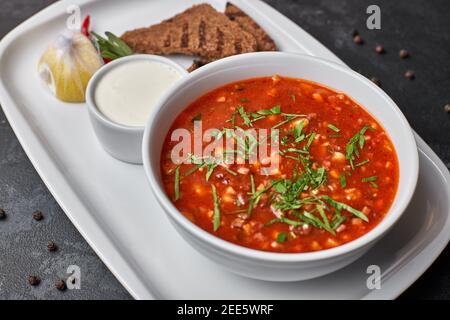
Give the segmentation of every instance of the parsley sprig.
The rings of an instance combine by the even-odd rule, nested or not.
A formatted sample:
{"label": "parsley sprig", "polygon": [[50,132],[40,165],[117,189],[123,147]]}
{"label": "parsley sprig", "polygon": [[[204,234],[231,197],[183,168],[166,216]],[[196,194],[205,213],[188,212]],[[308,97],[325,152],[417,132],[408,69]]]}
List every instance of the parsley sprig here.
{"label": "parsley sprig", "polygon": [[[192,174],[201,168],[207,167],[206,174],[206,180],[208,181],[210,178],[216,167],[221,166],[223,163],[223,159],[219,159],[214,157],[197,157],[194,155],[190,155],[190,159],[193,164],[195,164],[195,166],[185,172],[184,176],[188,176]],[[237,175],[237,173],[225,166],[221,167],[229,173],[235,176]]]}
{"label": "parsley sprig", "polygon": [[94,32],[91,32],[92,37],[98,44],[99,50],[102,57],[113,60],[127,56],[135,54],[128,45],[122,40],[111,32],[105,32],[106,38],[103,37]]}
{"label": "parsley sprig", "polygon": [[373,188],[378,188],[378,186],[375,181],[379,178],[376,176],[370,176],[372,177],[367,177],[362,179],[361,181],[366,183],[366,182],[371,184]]}
{"label": "parsley sprig", "polygon": [[247,211],[247,215],[250,217],[254,208],[259,202],[263,194],[264,194],[270,190],[276,182],[277,181],[274,181],[267,186],[259,190],[256,190],[255,184],[254,177],[253,175],[250,175],[251,183],[251,192],[249,193],[250,197],[249,204]]}
{"label": "parsley sprig", "polygon": [[213,228],[215,232],[220,228],[221,219],[220,204],[220,199],[218,198],[216,188],[214,184],[211,185],[212,190],[214,205],[213,224]]}
{"label": "parsley sprig", "polygon": [[175,197],[175,201],[179,200],[180,196],[180,168],[178,165],[175,170],[174,188]]}
{"label": "parsley sprig", "polygon": [[364,135],[368,129],[373,128],[367,125],[366,125],[357,133],[350,139],[346,146],[346,158],[349,162],[351,166],[352,170],[353,169],[355,168],[354,161],[355,159],[360,157],[360,150],[362,150],[365,144],[366,140]]}

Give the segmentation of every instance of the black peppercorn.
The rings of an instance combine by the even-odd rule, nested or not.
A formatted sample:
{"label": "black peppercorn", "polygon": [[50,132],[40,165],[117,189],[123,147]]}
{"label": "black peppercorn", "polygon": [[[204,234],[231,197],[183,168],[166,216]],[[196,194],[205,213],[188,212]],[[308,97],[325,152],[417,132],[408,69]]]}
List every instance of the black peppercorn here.
{"label": "black peppercorn", "polygon": [[379,45],[378,44],[375,48],[376,53],[381,54],[385,53],[385,50],[383,46]]}
{"label": "black peppercorn", "polygon": [[415,73],[411,70],[409,70],[405,72],[405,78],[410,79],[408,80],[413,80],[415,77]]}
{"label": "black peppercorn", "polygon": [[58,248],[56,244],[54,243],[56,242],[50,241],[49,241],[47,245],[48,250],[51,252],[53,252],[57,250]]}
{"label": "black peppercorn", "polygon": [[6,219],[7,215],[4,209],[0,208],[0,220]]}
{"label": "black peppercorn", "polygon": [[407,50],[403,49],[402,48],[399,52],[399,56],[401,59],[405,59],[405,58],[409,57],[409,52]]}
{"label": "black peppercorn", "polygon": [[41,211],[35,211],[32,216],[33,216],[33,219],[37,221],[38,221],[42,220],[44,216],[43,215]]}
{"label": "black peppercorn", "polygon": [[29,276],[28,279],[29,284],[32,286],[38,286],[40,284],[41,280],[38,276]]}
{"label": "black peppercorn", "polygon": [[360,35],[355,35],[353,39],[354,43],[359,45],[363,44],[363,41]]}
{"label": "black peppercorn", "polygon": [[60,279],[55,282],[55,288],[60,291],[63,291],[67,289],[66,284],[64,280],[63,280]]}

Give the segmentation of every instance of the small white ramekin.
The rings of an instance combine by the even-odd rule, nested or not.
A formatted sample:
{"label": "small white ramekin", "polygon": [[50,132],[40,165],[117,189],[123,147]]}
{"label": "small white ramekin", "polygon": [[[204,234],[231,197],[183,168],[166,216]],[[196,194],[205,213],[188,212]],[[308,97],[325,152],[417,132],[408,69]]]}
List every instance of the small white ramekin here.
{"label": "small white ramekin", "polygon": [[[413,134],[407,121],[395,103],[377,86],[361,75],[342,65],[307,55],[274,52],[270,52],[245,54],[224,59],[207,65],[193,72],[166,93],[152,113],[147,124],[143,142],[143,157],[145,170],[154,194],[178,232],[197,250],[221,266],[238,274],[252,278],[274,281],[292,281],[309,279],[331,273],[353,262],[366,252],[389,231],[402,215],[412,197],[418,179],[418,153]],[[240,246],[223,240],[201,229],[180,213],[165,193],[161,180],[160,160],[164,136],[179,113],[200,96],[218,87],[231,82],[255,77],[270,76],[274,74],[313,81],[347,94],[360,104],[379,121],[391,138],[398,156],[400,173],[398,190],[392,206],[382,221],[372,230],[358,239],[334,248],[315,252],[287,254],[259,251]]]}
{"label": "small white ramekin", "polygon": [[189,73],[182,67],[169,59],[160,56],[152,55],[138,54],[118,59],[105,65],[95,73],[89,82],[86,94],[86,98],[90,119],[96,135],[100,143],[107,152],[116,159],[126,162],[136,164],[142,164],[142,140],[144,133],[145,126],[128,126],[117,123],[109,119],[97,108],[95,100],[95,91],[99,82],[105,74],[118,66],[132,62],[142,60],[159,62],[171,66],[183,76]]}

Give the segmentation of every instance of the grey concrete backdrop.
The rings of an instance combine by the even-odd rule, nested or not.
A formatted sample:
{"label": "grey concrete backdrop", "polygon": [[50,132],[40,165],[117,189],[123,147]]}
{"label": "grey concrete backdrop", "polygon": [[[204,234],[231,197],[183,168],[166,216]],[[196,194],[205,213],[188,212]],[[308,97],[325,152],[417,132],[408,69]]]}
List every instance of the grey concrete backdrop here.
{"label": "grey concrete backdrop", "polygon": [[[354,69],[369,77],[376,77],[381,81],[383,89],[398,103],[413,127],[437,153],[450,167],[450,115],[444,111],[444,105],[450,102],[450,26],[447,15],[450,10],[450,1],[444,0],[424,1],[354,0],[298,0],[264,0],[297,23],[333,51]],[[6,220],[0,220],[0,299],[131,299],[129,295],[108,270],[76,230],[46,188],[27,158],[9,125],[2,111],[0,111],[0,206],[9,214]],[[450,299],[450,251],[448,247],[432,267],[400,298]],[[10,30],[36,12],[53,2],[53,0],[0,0],[0,39]],[[82,290],[59,292],[54,287],[54,280],[66,277],[66,268],[74,263],[83,269]],[[365,28],[366,7],[373,3],[378,4],[382,11],[382,31],[370,31]],[[365,42],[364,46],[358,46],[353,43],[351,34],[353,29],[358,29]],[[27,282],[27,276],[36,274],[42,278],[42,283],[37,287],[30,287]],[[406,47],[411,53],[411,58],[403,60],[398,59],[398,50]],[[413,69],[417,75],[414,81],[407,81],[402,74],[408,69]],[[45,217],[40,223],[32,219],[32,212],[41,209]],[[46,246],[49,240],[55,241],[59,247],[57,252],[48,252]],[[377,55],[373,49],[378,43],[386,47],[386,55]]]}

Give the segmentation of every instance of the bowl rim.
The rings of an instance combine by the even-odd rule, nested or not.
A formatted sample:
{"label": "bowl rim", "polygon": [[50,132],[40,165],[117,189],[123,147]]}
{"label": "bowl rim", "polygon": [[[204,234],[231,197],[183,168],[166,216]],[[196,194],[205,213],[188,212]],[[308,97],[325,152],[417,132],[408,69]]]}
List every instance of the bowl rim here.
{"label": "bowl rim", "polygon": [[[417,146],[409,123],[395,102],[382,90],[370,80],[344,65],[333,62],[329,60],[305,54],[280,52],[257,52],[228,57],[211,63],[191,73],[166,92],[152,111],[148,120],[144,133],[142,148],[144,169],[154,195],[168,216],[191,235],[208,245],[231,254],[260,261],[273,262],[285,262],[289,263],[313,261],[317,261],[345,255],[367,246],[379,239],[395,225],[408,206],[416,188],[419,171],[419,163]],[[324,64],[328,67],[336,69],[351,76],[357,81],[365,82],[371,89],[376,91],[391,108],[406,131],[405,134],[408,138],[411,151],[409,157],[410,173],[410,179],[413,183],[407,185],[400,195],[399,188],[394,199],[401,197],[401,201],[397,204],[397,210],[393,212],[391,207],[385,217],[372,229],[361,237],[336,247],[313,252],[295,253],[281,253],[258,250],[238,245],[222,239],[204,230],[189,220],[175,207],[159,184],[157,175],[152,169],[150,158],[150,145],[151,139],[150,135],[156,123],[154,121],[167,100],[185,85],[217,68],[225,68],[230,64],[240,63],[251,62],[253,58],[269,59],[281,56]],[[174,114],[174,121],[178,114]]]}
{"label": "bowl rim", "polygon": [[[182,78],[178,80],[179,81],[184,77],[188,75],[188,72],[182,66],[167,58],[162,56],[147,54],[135,54],[114,60],[104,65],[98,70],[95,73],[88,83],[86,91],[86,103],[90,112],[101,122],[111,129],[126,132],[142,133],[145,129],[146,125],[140,126],[132,126],[118,123],[110,119],[98,109],[95,99],[95,93],[98,83],[104,76],[106,74],[118,66],[137,61],[149,61],[158,62],[169,66],[173,68],[178,72],[179,72]],[[157,101],[156,106],[161,105]]]}

